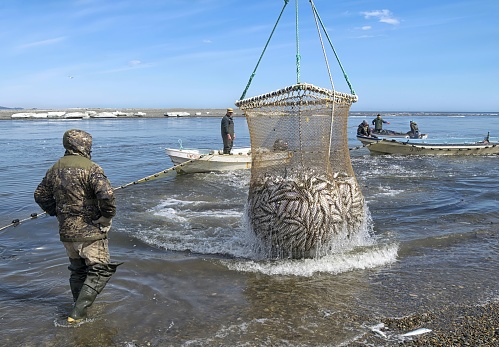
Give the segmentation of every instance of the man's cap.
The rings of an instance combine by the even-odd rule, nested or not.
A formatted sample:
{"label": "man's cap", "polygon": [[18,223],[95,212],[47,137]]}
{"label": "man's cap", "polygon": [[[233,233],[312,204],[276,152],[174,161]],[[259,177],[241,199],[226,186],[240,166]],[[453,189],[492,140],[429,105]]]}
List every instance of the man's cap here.
{"label": "man's cap", "polygon": [[227,108],[227,112],[233,112],[233,109],[231,108]]}

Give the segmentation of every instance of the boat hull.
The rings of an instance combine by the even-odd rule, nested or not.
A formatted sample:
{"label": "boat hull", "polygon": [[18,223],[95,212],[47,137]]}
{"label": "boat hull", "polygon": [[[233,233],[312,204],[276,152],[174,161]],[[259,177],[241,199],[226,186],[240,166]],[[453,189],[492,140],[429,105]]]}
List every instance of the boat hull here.
{"label": "boat hull", "polygon": [[190,161],[188,165],[184,165],[176,170],[179,173],[195,173],[218,172],[240,170],[246,170],[251,168],[251,153],[249,148],[234,149],[231,155],[222,154],[218,151],[212,150],[180,149],[171,149],[167,148],[165,151],[172,161],[174,165],[178,165]]}
{"label": "boat hull", "polygon": [[481,155],[495,155],[499,154],[499,143],[485,143],[463,144],[441,144],[419,143],[404,142],[393,140],[365,138],[359,137],[358,138],[372,153],[383,154],[408,155],[451,155],[458,156]]}
{"label": "boat hull", "polygon": [[411,135],[411,133],[395,132],[397,131],[388,130],[384,130],[378,131],[374,130],[373,129],[372,134],[377,136],[379,138],[395,138],[395,139],[399,138],[410,139],[410,138],[417,139],[426,139],[428,136],[428,134],[417,134],[417,136]]}

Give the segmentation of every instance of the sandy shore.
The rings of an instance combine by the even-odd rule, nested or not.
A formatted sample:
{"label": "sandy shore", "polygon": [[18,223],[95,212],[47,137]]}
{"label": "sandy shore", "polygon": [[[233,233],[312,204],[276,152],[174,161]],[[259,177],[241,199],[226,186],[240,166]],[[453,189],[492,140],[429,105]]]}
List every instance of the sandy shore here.
{"label": "sandy shore", "polygon": [[[113,112],[118,111],[127,115],[125,116],[120,116],[117,118],[139,118],[133,115],[139,112],[146,114],[139,117],[144,118],[161,118],[165,117],[165,113],[186,112],[190,114],[189,117],[223,117],[227,109],[184,109],[180,108],[166,109],[146,109],[132,108],[118,109],[96,108],[72,108],[70,109],[0,109],[0,120],[11,120],[13,114],[20,113],[32,113],[61,112],[81,112],[92,111],[97,113],[106,112]],[[46,118],[14,118],[17,120],[25,120],[44,119]],[[238,110],[236,108],[234,116],[242,116],[242,113]]]}

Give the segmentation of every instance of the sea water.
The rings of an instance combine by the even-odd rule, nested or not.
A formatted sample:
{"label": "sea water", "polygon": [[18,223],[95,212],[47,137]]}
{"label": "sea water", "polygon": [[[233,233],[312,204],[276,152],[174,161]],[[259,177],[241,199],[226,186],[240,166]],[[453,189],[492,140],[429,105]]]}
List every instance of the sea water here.
{"label": "sea water", "polygon": [[[78,327],[68,327],[65,320],[72,303],[68,280],[68,259],[58,238],[56,218],[43,216],[0,231],[0,339],[3,345],[51,346],[346,346],[373,332],[368,328],[386,317],[400,317],[458,304],[478,304],[498,299],[499,242],[497,236],[499,219],[497,189],[499,178],[499,156],[453,157],[371,155],[366,148],[351,149],[352,164],[368,206],[370,222],[362,238],[321,259],[293,260],[260,259],[254,251],[255,240],[246,225],[244,212],[251,171],[182,175],[171,174],[161,179],[116,190],[118,210],[110,237],[111,254],[114,261],[124,262],[90,310],[90,319]],[[0,120],[0,227],[41,211],[33,200],[33,192],[48,168],[63,154],[62,135],[67,129],[76,128],[90,132],[94,137],[93,160],[100,164],[115,188],[173,166],[164,148],[221,148],[220,118],[214,117],[150,118],[149,119],[27,120]],[[498,116],[483,114],[405,114],[385,115],[385,129],[408,132],[410,119],[417,122],[421,132],[434,139],[464,138],[482,140],[489,131],[492,139],[497,139],[499,128]],[[376,113],[352,113],[349,120],[349,147],[360,146],[355,136],[357,125],[365,119],[370,123]],[[245,118],[235,118],[237,147],[247,147],[250,143]]]}

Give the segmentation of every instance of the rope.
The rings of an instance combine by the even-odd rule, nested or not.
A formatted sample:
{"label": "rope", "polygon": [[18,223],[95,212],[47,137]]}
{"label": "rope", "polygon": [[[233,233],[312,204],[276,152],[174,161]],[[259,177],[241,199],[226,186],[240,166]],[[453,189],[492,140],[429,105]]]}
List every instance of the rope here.
{"label": "rope", "polygon": [[297,80],[297,84],[300,84],[300,67],[301,57],[299,47],[299,27],[298,12],[299,14],[298,7],[298,0],[296,0],[296,11],[295,9],[296,15],[296,66]]}
{"label": "rope", "polygon": [[289,0],[284,0],[284,5],[278,18],[270,35],[257,63],[252,74],[251,75],[246,87],[242,94],[240,98],[240,100],[244,99],[245,96],[254,77],[256,73],[256,71],[260,63],[274,33],[278,23],[284,11],[287,4],[288,4]]}
{"label": "rope", "polygon": [[[328,34],[315,5],[312,0],[309,0],[313,13],[317,28],[319,23],[326,37],[335,56],[341,70],[352,95],[356,95],[343,66]],[[284,0],[284,5],[268,39],[257,63],[241,96],[239,100],[243,100],[244,99],[253,79],[256,74],[257,69],[260,63],[273,35],[285,9],[289,1],[290,0]],[[296,62],[297,84],[300,84],[300,71],[301,57],[299,47],[299,39],[298,0],[296,0]],[[324,55],[326,60],[326,64],[333,89],[334,91],[334,85],[333,83],[329,65],[325,52],[323,41],[320,33],[320,29],[318,27],[319,36]]]}
{"label": "rope", "polygon": [[350,151],[359,149],[364,148],[366,148],[381,141],[381,140],[380,138],[377,142],[373,142],[368,144],[363,144],[363,145],[350,148],[349,149]]}
{"label": "rope", "polygon": [[332,89],[333,90],[335,90],[332,75],[331,73],[329,64],[326,51],[324,45],[319,25],[318,20],[318,16],[314,8],[312,1],[310,1],[312,8],[312,10],[317,29],[318,35],[320,41],[323,54],[326,66],[330,81]]}
{"label": "rope", "polygon": [[[207,155],[203,155],[198,158],[192,159],[179,164],[172,167],[132,182],[113,188],[113,191],[116,191],[134,185],[155,180],[165,176],[172,171],[178,169],[176,168],[182,167]],[[42,212],[40,213],[31,213],[30,217],[25,218],[20,220],[19,219],[15,219],[9,224],[0,228],[0,232],[12,226],[16,227],[26,221],[30,220],[35,219],[46,214],[46,212]],[[214,156],[214,153],[208,156]]]}
{"label": "rope", "polygon": [[35,219],[38,217],[43,215],[47,213],[45,212],[41,212],[43,213],[33,213],[28,217],[20,220],[18,219],[14,219],[10,224],[0,228],[0,231],[2,231],[7,228],[13,226],[17,226],[22,223],[28,220]]}
{"label": "rope", "polygon": [[319,21],[329,43],[343,74],[352,94],[353,95],[355,95],[355,92],[342,65],[338,56],[324,25],[313,2],[313,0],[309,0],[311,4],[313,11],[317,17]]}
{"label": "rope", "polygon": [[165,175],[178,168],[186,165],[203,157],[205,156],[201,156],[198,158],[194,158],[179,164],[172,167],[151,175],[147,176],[136,181],[131,182],[124,185],[118,186],[120,187],[113,188],[114,191],[125,188],[129,186],[138,184],[155,180],[164,177]]}
{"label": "rope", "polygon": [[[327,70],[331,85],[331,88],[333,92],[333,100],[336,100],[335,94],[336,92],[329,64],[326,51],[324,45],[319,25],[317,16],[312,1],[310,1],[312,8],[313,15],[315,22],[319,39],[321,46]],[[330,140],[328,146],[328,151],[330,152],[332,144],[332,136],[334,125],[335,103],[334,101],[332,104],[331,116],[332,115],[331,119],[332,119],[330,127]]]}

